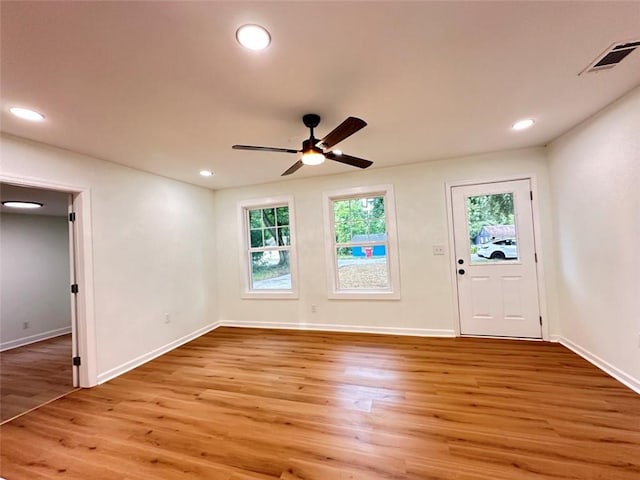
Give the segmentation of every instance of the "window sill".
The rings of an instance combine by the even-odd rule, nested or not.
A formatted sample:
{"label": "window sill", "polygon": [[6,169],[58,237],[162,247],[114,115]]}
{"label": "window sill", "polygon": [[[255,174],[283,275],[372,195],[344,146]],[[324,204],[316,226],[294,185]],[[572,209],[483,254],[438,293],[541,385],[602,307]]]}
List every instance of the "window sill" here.
{"label": "window sill", "polygon": [[270,290],[263,291],[246,291],[241,294],[241,299],[247,299],[286,300],[292,299],[290,300],[298,299],[299,297],[297,292],[282,292]]}
{"label": "window sill", "polygon": [[365,292],[349,291],[334,292],[336,291],[328,293],[328,298],[331,300],[401,300],[401,296],[399,292],[377,292],[369,291]]}

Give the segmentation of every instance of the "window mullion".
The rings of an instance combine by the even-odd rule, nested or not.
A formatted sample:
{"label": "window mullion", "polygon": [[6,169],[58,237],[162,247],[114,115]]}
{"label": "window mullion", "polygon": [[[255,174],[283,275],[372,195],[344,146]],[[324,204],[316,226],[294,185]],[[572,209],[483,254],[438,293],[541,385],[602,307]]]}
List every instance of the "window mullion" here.
{"label": "window mullion", "polygon": [[257,247],[253,247],[249,248],[249,251],[252,252],[273,251],[281,251],[288,250],[292,247],[288,245],[286,246],[279,246]]}
{"label": "window mullion", "polygon": [[389,243],[385,241],[363,241],[361,242],[334,243],[335,247],[338,248],[346,248],[356,246],[369,246],[382,245],[386,245]]}

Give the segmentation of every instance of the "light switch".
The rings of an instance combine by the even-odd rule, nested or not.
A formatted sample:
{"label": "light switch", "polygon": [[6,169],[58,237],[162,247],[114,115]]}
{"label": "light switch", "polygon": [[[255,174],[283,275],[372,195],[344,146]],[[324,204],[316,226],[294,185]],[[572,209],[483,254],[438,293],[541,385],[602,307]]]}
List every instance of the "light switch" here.
{"label": "light switch", "polygon": [[444,255],[445,253],[445,249],[444,245],[433,245],[432,249],[433,253],[433,255]]}

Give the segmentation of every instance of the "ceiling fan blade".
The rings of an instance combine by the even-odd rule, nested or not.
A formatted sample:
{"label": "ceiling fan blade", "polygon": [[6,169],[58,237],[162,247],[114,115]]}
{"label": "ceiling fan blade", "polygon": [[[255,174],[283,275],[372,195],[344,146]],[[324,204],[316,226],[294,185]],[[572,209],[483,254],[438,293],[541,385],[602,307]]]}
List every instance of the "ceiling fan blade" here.
{"label": "ceiling fan blade", "polygon": [[299,160],[295,163],[288,169],[283,173],[282,172],[281,176],[286,176],[291,174],[295,172],[299,169],[304,165],[302,161],[303,160]]}
{"label": "ceiling fan blade", "polygon": [[271,147],[256,146],[244,145],[233,145],[232,148],[241,150],[264,151],[272,152],[295,153],[299,153],[299,151],[297,150],[283,148]]}
{"label": "ceiling fan blade", "polygon": [[355,117],[349,117],[339,125],[322,139],[320,142],[325,149],[330,148],[337,144],[358,131],[368,124],[364,121]]}
{"label": "ceiling fan blade", "polygon": [[327,152],[323,155],[328,159],[349,165],[364,169],[372,165],[373,163],[372,161],[348,155],[344,154],[337,154],[333,152]]}

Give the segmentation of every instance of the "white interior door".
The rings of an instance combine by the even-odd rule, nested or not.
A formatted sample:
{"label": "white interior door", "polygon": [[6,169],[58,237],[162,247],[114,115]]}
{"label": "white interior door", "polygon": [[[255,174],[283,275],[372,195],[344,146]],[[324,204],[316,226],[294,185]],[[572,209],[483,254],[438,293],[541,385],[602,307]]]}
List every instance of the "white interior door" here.
{"label": "white interior door", "polygon": [[461,334],[529,338],[541,338],[541,322],[539,308],[530,180],[529,179],[451,187],[457,283]]}
{"label": "white interior door", "polygon": [[[79,365],[74,364],[73,359],[79,358],[78,347],[78,332],[77,301],[76,294],[72,292],[70,287],[71,316],[72,338],[72,358],[68,360],[72,363],[72,380],[74,388],[79,386]],[[76,263],[77,265],[76,250],[77,229],[74,217],[73,222],[71,215],[75,215],[74,198],[70,193],[69,198],[68,212],[69,214],[69,248],[70,270],[70,283],[74,285],[77,281],[77,274]]]}

